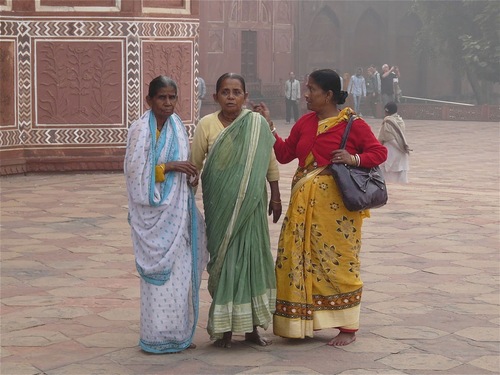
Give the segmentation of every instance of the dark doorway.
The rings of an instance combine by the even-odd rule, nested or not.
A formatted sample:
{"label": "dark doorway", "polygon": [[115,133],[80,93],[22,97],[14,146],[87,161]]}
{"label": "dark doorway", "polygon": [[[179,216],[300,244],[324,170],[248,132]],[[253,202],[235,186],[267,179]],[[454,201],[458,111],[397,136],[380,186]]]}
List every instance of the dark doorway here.
{"label": "dark doorway", "polygon": [[257,82],[257,31],[242,31],[241,61],[241,72],[246,81],[251,82]]}

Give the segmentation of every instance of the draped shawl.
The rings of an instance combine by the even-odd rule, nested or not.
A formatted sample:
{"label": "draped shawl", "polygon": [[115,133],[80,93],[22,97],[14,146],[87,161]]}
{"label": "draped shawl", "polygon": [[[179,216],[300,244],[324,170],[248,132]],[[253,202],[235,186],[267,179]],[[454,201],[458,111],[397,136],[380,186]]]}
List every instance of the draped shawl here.
{"label": "draped shawl", "polygon": [[401,152],[406,153],[411,152],[404,134],[405,132],[405,124],[402,118],[397,113],[385,117],[381,128],[379,134],[378,138],[381,143],[385,144],[393,140],[396,142],[397,146]]}
{"label": "draped shawl", "polygon": [[[157,285],[163,285],[169,278],[174,263],[182,251],[191,244],[194,265],[198,264],[197,257],[198,241],[204,241],[204,232],[200,225],[200,214],[195,204],[193,192],[188,185],[186,174],[168,172],[165,176],[165,182],[155,183],[155,168],[157,164],[189,159],[189,137],[179,115],[172,114],[165,123],[156,141],[156,120],[152,111],[148,111],[130,127],[124,165],[129,203],[129,222],[131,226],[133,244],[136,260],[136,267],[141,277],[147,282]],[[194,285],[198,285],[198,280],[194,280]],[[192,277],[197,277],[195,271]]]}
{"label": "draped shawl", "polygon": [[[208,289],[212,296],[217,288],[219,278],[226,254],[235,239],[247,223],[249,217],[263,199],[267,199],[266,176],[269,164],[272,146],[275,140],[271,133],[267,124],[262,116],[249,110],[243,110],[236,120],[229,126],[222,131],[214,143],[207,156],[201,177],[205,215],[208,236],[207,245],[210,255],[210,261],[207,267],[210,276],[208,284]],[[243,241],[256,241],[250,236]]]}

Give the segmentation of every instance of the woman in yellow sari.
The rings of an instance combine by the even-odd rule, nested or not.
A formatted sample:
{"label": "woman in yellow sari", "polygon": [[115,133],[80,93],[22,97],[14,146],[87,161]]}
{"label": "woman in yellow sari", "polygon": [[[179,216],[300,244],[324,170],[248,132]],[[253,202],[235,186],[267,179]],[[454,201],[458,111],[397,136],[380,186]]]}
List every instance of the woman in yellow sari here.
{"label": "woman in yellow sari", "polygon": [[[387,149],[380,144],[367,123],[359,117],[355,119],[345,149],[339,149],[341,139],[350,116],[356,114],[349,107],[339,111],[338,106],[345,102],[347,93],[341,89],[339,76],[331,69],[313,71],[309,76],[305,96],[308,108],[311,112],[301,117],[293,127],[288,138],[284,140],[276,134],[276,130],[272,128],[276,140],[274,148],[277,159],[280,163],[288,163],[298,157],[298,168],[293,178],[291,200],[281,230],[275,269],[277,281],[277,301],[273,324],[274,334],[289,338],[313,337],[314,330],[336,328],[341,332],[327,344],[334,346],[348,345],[356,339],[355,334],[359,327],[360,305],[363,285],[360,275],[361,230],[363,219],[369,216],[369,211],[350,212],[344,206],[337,186],[327,167],[330,163],[342,163],[371,168],[384,162],[387,156]],[[269,113],[265,105],[261,105],[260,112],[269,120]]]}

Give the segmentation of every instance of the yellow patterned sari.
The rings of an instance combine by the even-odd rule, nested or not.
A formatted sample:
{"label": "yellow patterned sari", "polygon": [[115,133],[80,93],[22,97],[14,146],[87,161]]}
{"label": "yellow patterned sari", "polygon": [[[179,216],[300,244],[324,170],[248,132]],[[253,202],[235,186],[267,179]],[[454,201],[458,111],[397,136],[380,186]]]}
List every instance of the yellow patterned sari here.
{"label": "yellow patterned sari", "polygon": [[[354,332],[358,329],[361,297],[363,284],[360,278],[360,267],[359,254],[361,246],[361,229],[363,218],[369,215],[368,211],[351,212],[346,209],[342,201],[340,193],[332,176],[320,174],[326,167],[317,168],[312,153],[306,160],[306,167],[298,168],[293,180],[290,204],[282,226],[279,242],[275,269],[277,281],[277,295],[276,310],[273,321],[274,333],[279,336],[293,338],[313,337],[313,331],[326,328],[338,328],[345,332]],[[346,121],[351,113],[347,108],[336,117],[320,121],[318,125],[318,134]]]}

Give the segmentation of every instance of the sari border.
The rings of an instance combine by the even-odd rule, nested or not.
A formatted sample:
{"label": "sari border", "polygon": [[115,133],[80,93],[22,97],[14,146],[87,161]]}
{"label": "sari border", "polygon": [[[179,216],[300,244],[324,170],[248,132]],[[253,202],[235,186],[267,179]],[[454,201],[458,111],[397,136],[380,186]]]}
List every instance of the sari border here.
{"label": "sari border", "polygon": [[[323,167],[318,167],[307,172],[307,168],[308,167],[304,168],[305,175],[297,181],[292,184],[292,188],[291,195],[293,197],[297,191],[309,181],[318,175],[329,166],[321,166]],[[300,173],[301,168],[299,167],[296,172],[294,178]]]}

